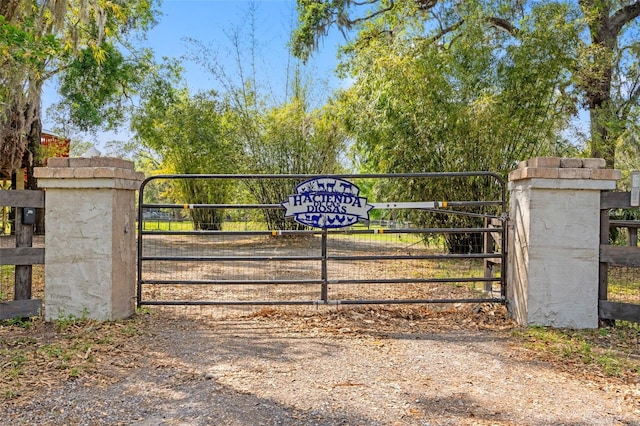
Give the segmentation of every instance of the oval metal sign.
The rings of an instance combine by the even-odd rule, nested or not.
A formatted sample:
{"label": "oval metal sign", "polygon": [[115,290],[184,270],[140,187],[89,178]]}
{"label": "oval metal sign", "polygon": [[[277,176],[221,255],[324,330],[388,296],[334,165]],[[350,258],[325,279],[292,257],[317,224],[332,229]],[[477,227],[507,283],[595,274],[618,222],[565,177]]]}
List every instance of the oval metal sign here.
{"label": "oval metal sign", "polygon": [[323,177],[318,177],[303,182],[296,186],[296,194],[289,196],[286,202],[281,203],[286,210],[285,217],[293,217],[298,223],[317,228],[337,228],[346,227],[357,223],[359,219],[369,220],[369,211],[375,206],[367,204],[366,198],[359,196],[360,189],[350,182],[339,178]]}

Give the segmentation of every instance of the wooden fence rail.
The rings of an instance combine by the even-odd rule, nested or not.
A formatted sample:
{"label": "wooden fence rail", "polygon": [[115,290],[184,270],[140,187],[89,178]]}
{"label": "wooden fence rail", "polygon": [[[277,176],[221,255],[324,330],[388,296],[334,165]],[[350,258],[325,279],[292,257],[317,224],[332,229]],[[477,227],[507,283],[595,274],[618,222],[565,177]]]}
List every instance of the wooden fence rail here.
{"label": "wooden fence rail", "polygon": [[[610,266],[621,266],[635,268],[640,268],[640,249],[637,245],[637,230],[640,226],[640,222],[634,221],[609,220],[609,209],[632,209],[630,192],[603,192],[601,196],[600,229],[600,271],[599,294],[599,318],[605,320],[620,320],[640,322],[640,304],[613,302],[608,300],[608,275]],[[628,246],[615,246],[609,245],[609,235],[611,227],[628,228],[629,243],[635,243]]]}
{"label": "wooden fence rail", "polygon": [[32,299],[32,264],[44,264],[44,248],[32,248],[34,224],[23,224],[23,216],[24,208],[44,208],[44,192],[36,190],[0,190],[0,206],[15,207],[16,211],[14,226],[15,234],[15,247],[5,248],[0,248],[0,268],[4,265],[15,265],[14,300],[7,302],[0,302],[0,320],[34,316],[40,315],[42,304],[41,299]]}

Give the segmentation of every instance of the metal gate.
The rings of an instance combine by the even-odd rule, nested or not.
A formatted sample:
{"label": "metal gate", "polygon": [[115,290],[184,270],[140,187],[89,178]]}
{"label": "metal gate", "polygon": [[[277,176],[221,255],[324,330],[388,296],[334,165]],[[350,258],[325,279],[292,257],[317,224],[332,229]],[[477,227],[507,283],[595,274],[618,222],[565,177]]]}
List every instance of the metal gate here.
{"label": "metal gate", "polygon": [[[163,175],[147,178],[139,188],[137,305],[312,305],[505,302],[506,242],[505,183],[498,175],[488,172],[460,173],[430,173],[347,175]],[[440,200],[422,199],[421,193],[441,193]],[[445,197],[446,188],[460,188],[452,193],[453,200]]]}

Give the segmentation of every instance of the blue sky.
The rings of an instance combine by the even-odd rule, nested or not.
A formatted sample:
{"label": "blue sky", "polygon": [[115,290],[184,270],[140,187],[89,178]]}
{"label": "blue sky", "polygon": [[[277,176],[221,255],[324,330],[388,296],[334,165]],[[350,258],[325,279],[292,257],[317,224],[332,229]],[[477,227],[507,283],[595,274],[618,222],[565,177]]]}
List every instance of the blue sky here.
{"label": "blue sky", "polygon": [[[154,50],[157,60],[164,56],[179,58],[188,53],[190,44],[186,39],[191,38],[199,41],[217,53],[218,59],[232,75],[237,69],[229,35],[235,31],[247,36],[251,22],[249,11],[253,8],[255,12],[255,38],[258,44],[257,68],[259,81],[271,87],[275,102],[284,100],[284,78],[290,57],[287,48],[291,30],[296,26],[296,0],[164,0],[160,8],[162,15],[158,17],[158,24],[149,32],[144,45]],[[334,31],[329,37],[322,41],[306,68],[307,73],[312,75],[316,84],[326,80],[330,86],[322,86],[315,98],[321,103],[334,89],[349,83],[339,81],[334,74],[338,46],[346,41],[338,31]],[[184,61],[186,83],[191,91],[220,88],[209,73],[193,62]],[[131,137],[124,126],[122,132],[75,135],[71,137],[92,142],[100,148],[106,142],[112,140],[126,141]],[[43,111],[55,100],[55,88],[50,84],[44,88]],[[585,128],[586,119],[583,114],[573,123]],[[55,124],[47,120],[46,115],[43,124],[45,129],[53,129]],[[247,62],[250,57],[243,57]]]}
{"label": "blue sky", "polygon": [[[295,26],[297,21],[295,0],[164,0],[159,24],[148,34],[148,44],[155,50],[157,59],[163,56],[178,57],[188,52],[190,44],[186,39],[193,38],[205,44],[218,54],[218,59],[227,65],[231,73],[235,68],[234,49],[229,35],[237,30],[244,37],[243,41],[248,43],[252,23],[255,24],[255,37],[258,49],[257,67],[261,77],[275,83],[283,78],[289,59],[287,45],[291,31]],[[315,69],[319,78],[327,79],[333,77],[333,72],[336,62],[336,45],[344,40],[337,35],[328,39],[312,59],[308,69]],[[189,62],[184,62],[188,84],[191,89],[210,88],[213,83],[210,76],[197,65]],[[255,20],[252,22],[250,11],[253,7]],[[248,55],[244,60],[249,61]]]}
{"label": "blue sky", "polygon": [[[160,8],[162,15],[158,17],[158,24],[149,32],[143,45],[152,48],[158,61],[163,57],[181,58],[194,48],[186,39],[191,38],[199,41],[217,54],[217,59],[232,75],[237,69],[233,44],[229,37],[234,31],[244,36],[249,35],[253,21],[258,53],[256,67],[259,81],[271,87],[271,92],[276,99],[282,101],[284,97],[284,78],[290,58],[287,48],[290,33],[297,21],[295,0],[164,0]],[[328,95],[331,89],[339,87],[341,83],[334,75],[336,61],[337,46],[345,41],[341,34],[336,32],[325,40],[307,65],[306,70],[318,82],[326,80],[330,87],[322,93]],[[210,73],[192,61],[183,61],[185,81],[192,92],[209,89],[220,89]],[[130,135],[126,131],[114,134],[80,135],[81,139],[93,142],[99,146],[110,140],[127,140]],[[46,89],[43,105],[44,110],[55,98],[55,90],[50,84]],[[48,122],[45,116],[44,129],[53,129],[54,123]],[[252,21],[249,14],[252,9],[256,19]],[[248,55],[241,57],[242,62],[250,59]]]}

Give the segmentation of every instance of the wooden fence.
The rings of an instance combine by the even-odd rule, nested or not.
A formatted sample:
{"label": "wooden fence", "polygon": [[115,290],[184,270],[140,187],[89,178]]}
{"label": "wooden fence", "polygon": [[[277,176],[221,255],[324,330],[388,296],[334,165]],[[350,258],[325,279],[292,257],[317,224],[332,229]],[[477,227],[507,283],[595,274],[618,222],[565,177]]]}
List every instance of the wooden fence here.
{"label": "wooden fence", "polygon": [[[485,219],[485,228],[495,228],[497,232],[488,232],[484,234],[484,253],[504,253],[503,248],[503,237],[506,242],[506,235],[502,234],[506,232],[506,228],[500,219],[493,218],[489,220]],[[497,257],[495,258],[487,258],[483,259],[483,264],[485,272],[485,278],[493,278],[497,270],[501,274],[505,273],[506,269],[503,268],[502,261],[502,257]],[[493,292],[493,283],[489,281],[485,283],[485,292],[489,293]]]}
{"label": "wooden fence", "polygon": [[[640,221],[630,220],[610,220],[609,209],[631,209],[631,192],[603,192],[601,196],[600,231],[599,318],[605,320],[620,320],[640,322],[640,283],[638,279],[640,275],[640,249],[637,245],[637,230],[640,226]],[[619,301],[612,301],[611,274],[615,268],[627,268],[632,274],[621,278],[632,285],[626,287],[625,296]],[[627,246],[610,245],[610,232],[611,228],[627,229]]]}
{"label": "wooden fence", "polygon": [[0,190],[0,207],[15,207],[15,219],[13,223],[13,231],[15,235],[15,247],[0,247],[0,268],[6,265],[15,265],[15,277],[13,301],[0,302],[0,320],[27,317],[40,315],[42,305],[42,301],[38,299],[32,299],[32,265],[44,264],[44,248],[33,247],[33,224],[25,224],[23,219],[26,208],[44,208],[44,192],[36,190]]}

